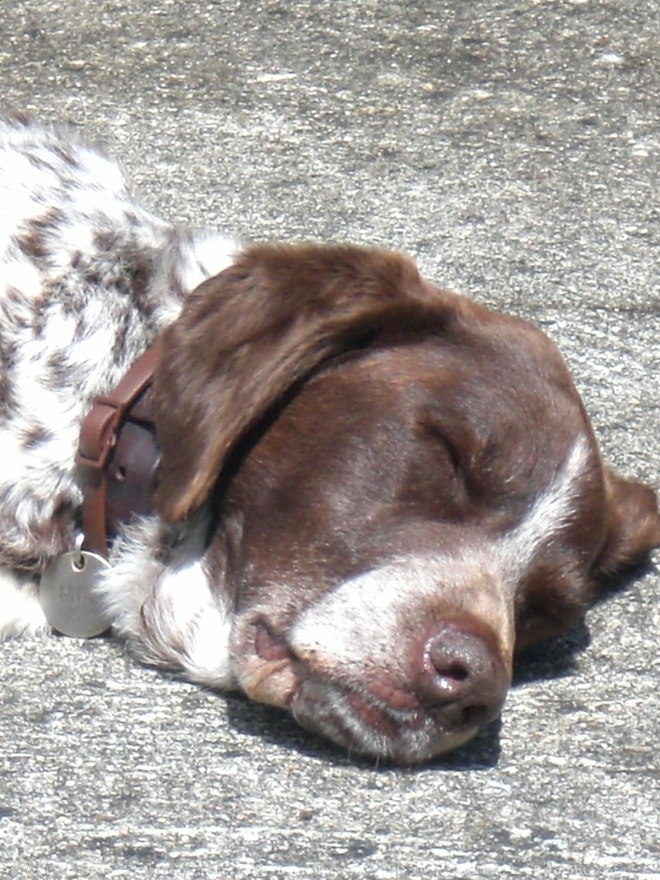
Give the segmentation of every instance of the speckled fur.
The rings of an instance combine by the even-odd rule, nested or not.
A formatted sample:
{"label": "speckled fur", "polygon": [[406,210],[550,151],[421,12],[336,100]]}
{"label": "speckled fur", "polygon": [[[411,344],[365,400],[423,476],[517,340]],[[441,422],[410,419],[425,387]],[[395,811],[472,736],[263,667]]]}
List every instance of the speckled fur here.
{"label": "speckled fur", "polygon": [[223,236],[175,229],[138,205],[119,166],[96,148],[88,147],[64,131],[40,129],[23,118],[0,119],[0,451],[0,565],[35,572],[44,560],[70,546],[81,497],[73,466],[81,420],[94,395],[108,391],[163,327],[177,316],[184,296],[208,276],[225,267],[235,243]]}

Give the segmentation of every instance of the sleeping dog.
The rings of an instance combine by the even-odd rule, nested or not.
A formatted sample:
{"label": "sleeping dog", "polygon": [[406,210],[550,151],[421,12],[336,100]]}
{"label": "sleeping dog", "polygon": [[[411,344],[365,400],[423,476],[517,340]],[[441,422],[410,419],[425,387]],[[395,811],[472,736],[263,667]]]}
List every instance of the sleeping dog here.
{"label": "sleeping dog", "polygon": [[[405,762],[420,761],[460,746],[501,712],[516,651],[566,631],[593,600],[603,577],[638,560],[660,541],[660,518],[652,489],[616,475],[603,464],[584,408],[555,346],[528,322],[495,313],[422,279],[412,261],[396,253],[359,247],[250,245],[220,234],[175,229],[138,205],[115,162],[69,136],[13,117],[0,123],[0,185],[3,211],[0,290],[0,630],[4,635],[62,629],[43,594],[61,560],[85,552],[100,565],[68,602],[98,602],[104,623],[145,662],[177,669],[192,680],[221,689],[238,688],[256,700],[289,710],[303,724],[355,752]],[[82,423],[97,401],[102,407],[145,350],[153,352],[139,424],[151,437],[158,459],[141,504],[129,505],[93,539],[82,512],[89,467],[79,448]],[[112,423],[103,467],[113,464],[120,426]]]}

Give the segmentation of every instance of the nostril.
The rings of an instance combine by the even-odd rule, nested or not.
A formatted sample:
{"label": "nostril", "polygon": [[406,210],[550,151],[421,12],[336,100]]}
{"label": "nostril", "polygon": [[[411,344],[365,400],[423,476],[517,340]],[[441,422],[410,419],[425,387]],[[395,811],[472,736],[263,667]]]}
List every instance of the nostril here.
{"label": "nostril", "polygon": [[453,657],[445,657],[431,656],[433,666],[436,672],[441,678],[460,683],[466,681],[470,676],[470,671],[467,665]]}

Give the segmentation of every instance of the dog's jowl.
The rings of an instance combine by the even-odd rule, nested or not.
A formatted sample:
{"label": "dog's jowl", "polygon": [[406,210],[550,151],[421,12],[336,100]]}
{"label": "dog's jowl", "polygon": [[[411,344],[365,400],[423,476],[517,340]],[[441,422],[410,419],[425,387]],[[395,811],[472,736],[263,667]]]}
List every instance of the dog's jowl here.
{"label": "dog's jowl", "polygon": [[[225,235],[173,228],[138,205],[114,161],[73,139],[15,117],[0,123],[1,258],[0,291],[0,629],[5,636],[50,629],[39,594],[42,572],[86,552],[108,561],[79,587],[100,600],[104,621],[144,661],[180,670],[193,680],[218,688],[240,688],[253,699],[290,710],[301,723],[355,752],[407,762],[423,760],[464,743],[501,711],[516,651],[565,631],[594,599],[602,578],[644,556],[660,539],[656,498],[651,488],[616,475],[603,464],[587,416],[558,352],[544,335],[522,320],[498,314],[423,280],[410,260],[396,253],[355,247],[250,245]],[[148,350],[138,375],[130,368]]]}

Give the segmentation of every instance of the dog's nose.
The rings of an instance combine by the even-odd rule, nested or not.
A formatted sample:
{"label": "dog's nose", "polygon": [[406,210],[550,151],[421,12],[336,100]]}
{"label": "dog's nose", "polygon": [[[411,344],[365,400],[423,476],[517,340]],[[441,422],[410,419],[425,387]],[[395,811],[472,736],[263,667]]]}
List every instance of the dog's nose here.
{"label": "dog's nose", "polygon": [[446,624],[425,643],[425,674],[420,693],[430,706],[442,708],[443,714],[453,726],[484,726],[499,715],[509,686],[509,677],[495,649],[482,637],[452,624]]}

